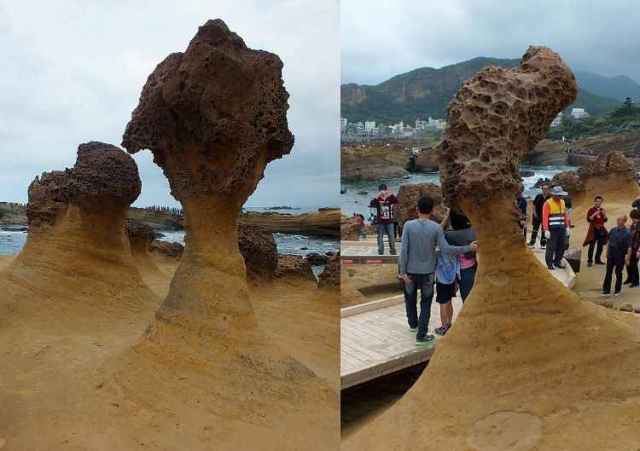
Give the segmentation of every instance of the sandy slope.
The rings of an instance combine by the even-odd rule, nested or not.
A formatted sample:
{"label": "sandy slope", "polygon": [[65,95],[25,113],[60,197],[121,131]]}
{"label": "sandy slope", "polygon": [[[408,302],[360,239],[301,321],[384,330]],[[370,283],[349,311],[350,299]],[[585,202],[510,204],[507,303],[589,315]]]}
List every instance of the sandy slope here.
{"label": "sandy slope", "polygon": [[[149,449],[153,450],[268,449],[306,449],[308,424],[334,424],[334,428],[322,429],[310,449],[336,449],[339,440],[337,395],[338,293],[317,290],[312,282],[285,280],[252,286],[251,296],[261,326],[282,348],[305,366],[293,367],[309,374],[278,374],[282,380],[308,380],[310,385],[283,384],[278,387],[265,386],[266,378],[247,378],[227,355],[236,351],[211,344],[211,352],[219,357],[214,368],[226,367],[223,373],[170,354],[149,358],[140,348],[140,337],[168,289],[176,264],[165,258],[136,259],[126,273],[86,255],[83,261],[75,254],[76,267],[94,268],[83,274],[63,274],[59,267],[44,269],[53,262],[12,266],[25,257],[0,259],[0,312],[0,351],[6,364],[0,368],[0,443],[5,443],[2,450],[80,450]],[[302,394],[310,402],[293,415],[286,409],[290,399],[299,399]],[[280,399],[273,408],[264,404],[266,391],[268,399]],[[274,368],[255,368],[254,376],[263,372],[272,373]],[[334,389],[323,389],[316,374]],[[229,375],[238,382],[227,384]],[[327,405],[333,405],[333,412],[326,412]],[[246,353],[244,358],[251,363],[251,355]],[[263,410],[267,416],[255,415]]]}

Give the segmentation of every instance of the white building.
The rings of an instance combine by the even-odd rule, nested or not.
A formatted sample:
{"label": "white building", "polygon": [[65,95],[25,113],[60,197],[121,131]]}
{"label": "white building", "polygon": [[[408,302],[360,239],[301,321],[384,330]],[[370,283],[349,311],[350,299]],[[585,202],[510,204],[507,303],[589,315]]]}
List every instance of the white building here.
{"label": "white building", "polygon": [[428,122],[423,120],[417,119],[415,122],[415,129],[418,130],[423,130],[428,127]]}
{"label": "white building", "polygon": [[364,125],[364,129],[366,133],[371,134],[376,127],[376,122],[374,121],[365,121]]}
{"label": "white building", "polygon": [[551,128],[556,128],[561,126],[563,114],[561,111],[553,120],[550,125]]}
{"label": "white building", "polygon": [[573,118],[579,120],[579,119],[583,119],[589,117],[589,113],[583,108],[572,108],[571,115]]}
{"label": "white building", "polygon": [[341,133],[345,133],[348,125],[348,121],[347,118],[340,117],[340,127]]}

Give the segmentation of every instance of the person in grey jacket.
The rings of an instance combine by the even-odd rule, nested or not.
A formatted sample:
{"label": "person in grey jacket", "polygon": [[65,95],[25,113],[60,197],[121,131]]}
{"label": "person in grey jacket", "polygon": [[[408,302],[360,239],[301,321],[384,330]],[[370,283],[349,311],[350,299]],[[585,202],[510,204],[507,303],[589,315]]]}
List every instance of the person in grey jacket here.
{"label": "person in grey jacket", "polygon": [[[428,344],[434,339],[433,335],[427,334],[433,295],[434,276],[437,258],[436,248],[448,254],[457,255],[477,250],[478,244],[474,242],[465,246],[452,246],[447,242],[442,227],[431,219],[434,203],[432,198],[425,196],[419,199],[417,207],[418,213],[418,219],[407,221],[403,228],[401,249],[399,261],[399,278],[403,281],[406,310],[410,331],[417,331],[416,340],[417,345],[423,345]],[[419,318],[417,312],[417,290],[421,291],[420,310]]]}

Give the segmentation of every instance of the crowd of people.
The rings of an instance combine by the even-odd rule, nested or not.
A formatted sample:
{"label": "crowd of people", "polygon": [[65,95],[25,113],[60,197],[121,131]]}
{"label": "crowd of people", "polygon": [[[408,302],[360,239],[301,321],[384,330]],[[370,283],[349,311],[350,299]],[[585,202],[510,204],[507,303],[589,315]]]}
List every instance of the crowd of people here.
{"label": "crowd of people", "polygon": [[[433,219],[434,203],[432,198],[425,196],[419,199],[417,206],[417,218],[403,223],[398,265],[399,275],[403,288],[407,318],[410,330],[416,334],[416,345],[423,346],[432,342],[435,336],[428,331],[433,297],[440,306],[441,326],[434,330],[434,334],[445,335],[451,326],[453,318],[453,299],[459,291],[463,303],[472,289],[478,264],[476,257],[478,246],[469,218],[460,210],[448,210],[442,223]],[[638,263],[640,259],[640,198],[634,201],[630,215],[616,218],[616,225],[607,230],[608,219],[602,196],[596,196],[586,215],[589,228],[583,244],[587,249],[587,266],[602,265],[606,267],[602,289],[603,295],[610,295],[613,284],[614,296],[621,294],[623,284],[633,288],[640,286]],[[539,238],[539,247],[545,249],[545,262],[548,270],[565,269],[564,254],[568,248],[573,224],[571,199],[561,186],[545,184],[532,203],[530,237],[528,233],[528,202],[522,190],[516,197],[516,206],[520,212],[524,239],[531,248],[536,247]],[[378,253],[383,256],[385,248],[385,235],[391,255],[396,255],[396,237],[398,233],[398,197],[381,183],[378,193],[369,206],[372,212],[370,220],[376,226]],[[354,215],[361,224],[364,231],[365,218],[361,215]],[[623,282],[623,273],[626,266],[626,278]],[[418,291],[420,301],[418,314]],[[626,226],[630,217],[631,225]]]}

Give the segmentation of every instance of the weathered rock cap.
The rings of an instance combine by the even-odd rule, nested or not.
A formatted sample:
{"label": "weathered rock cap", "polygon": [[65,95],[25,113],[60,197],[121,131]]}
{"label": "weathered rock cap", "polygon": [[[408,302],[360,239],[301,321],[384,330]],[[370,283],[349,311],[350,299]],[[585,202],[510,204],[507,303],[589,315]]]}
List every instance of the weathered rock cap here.
{"label": "weathered rock cap", "polygon": [[141,191],[141,182],[136,164],[132,157],[119,148],[110,144],[98,142],[89,142],[80,145],[78,149],[77,160],[68,178],[69,201],[87,211],[103,211],[109,208],[126,208],[136,200]]}
{"label": "weathered rock cap", "polygon": [[454,205],[462,199],[473,202],[486,202],[498,193],[515,193],[520,184],[518,165],[525,154],[535,147],[538,141],[544,137],[553,118],[576,98],[577,88],[574,75],[558,54],[545,47],[529,47],[518,68],[507,69],[491,66],[487,67],[465,82],[449,105],[448,126],[439,149],[439,155],[443,192],[447,205]]}
{"label": "weathered rock cap", "polygon": [[60,214],[67,208],[69,200],[69,194],[68,179],[70,174],[70,170],[56,171],[46,172],[32,181],[28,188],[28,202],[26,211],[29,228],[32,230],[41,226],[54,225]]}
{"label": "weathered rock cap", "polygon": [[131,153],[150,148],[154,155],[154,160],[164,171],[169,180],[173,195],[180,200],[195,196],[219,193],[247,197],[255,188],[267,163],[290,152],[293,145],[293,136],[288,129],[286,114],[288,94],[284,87],[281,73],[283,64],[277,56],[269,52],[249,49],[238,35],[230,31],[222,20],[210,20],[201,26],[185,52],[171,54],[158,65],[145,84],[139,102],[124,133],[122,145]]}

